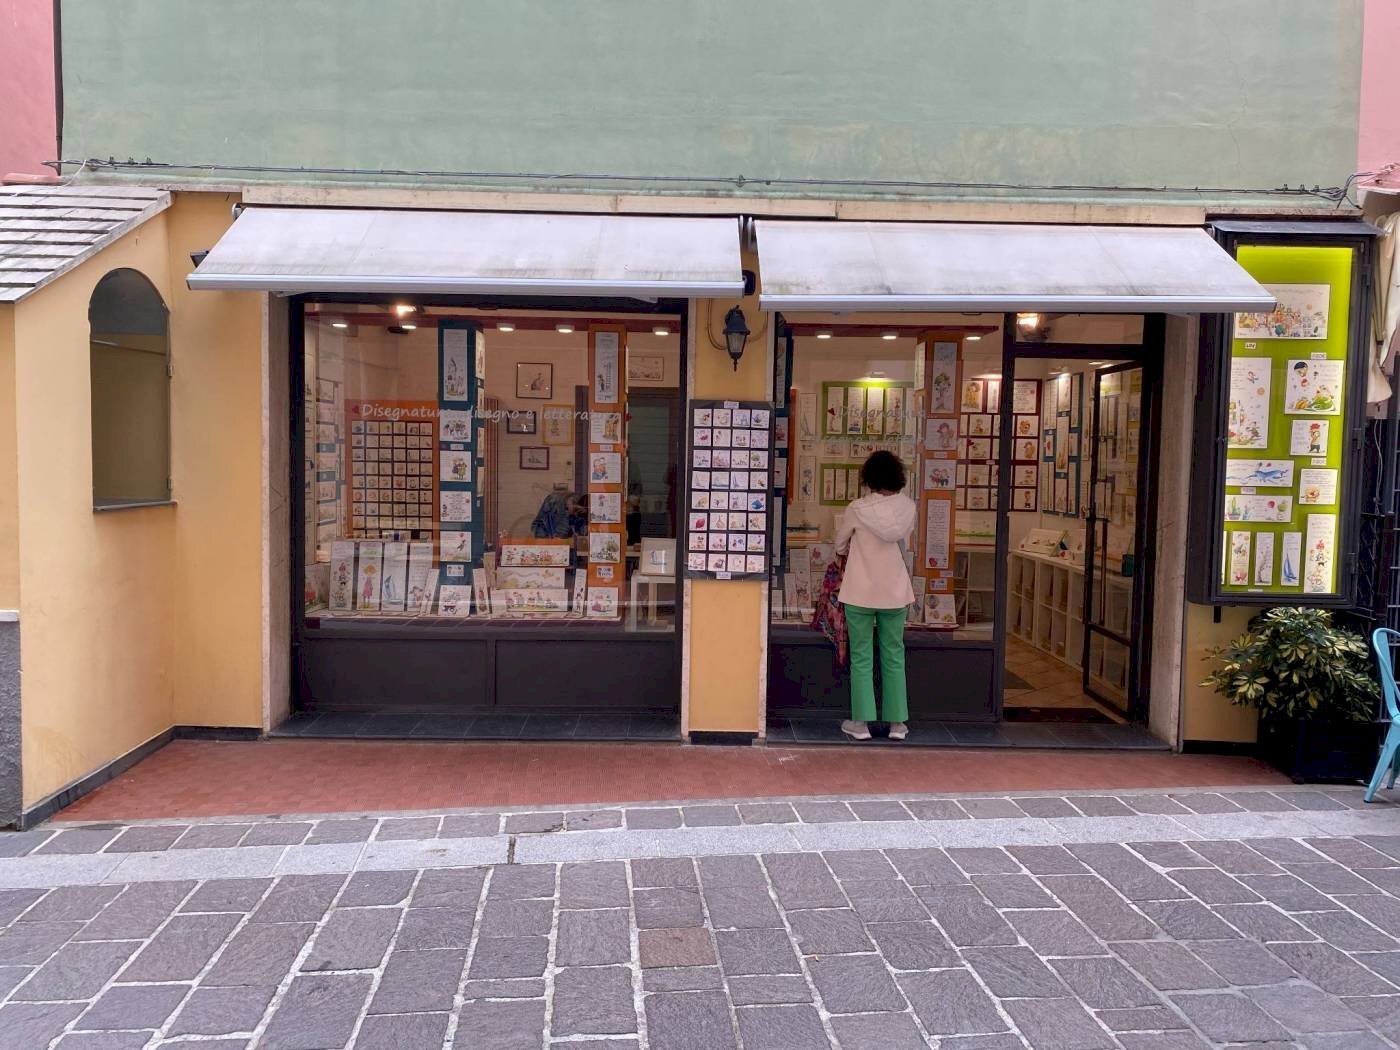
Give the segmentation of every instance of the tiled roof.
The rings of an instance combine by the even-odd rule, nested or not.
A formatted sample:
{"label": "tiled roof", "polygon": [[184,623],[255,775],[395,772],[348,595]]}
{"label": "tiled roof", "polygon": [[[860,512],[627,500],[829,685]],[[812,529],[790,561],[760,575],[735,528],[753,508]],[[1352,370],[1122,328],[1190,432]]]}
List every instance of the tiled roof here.
{"label": "tiled roof", "polygon": [[169,192],[151,187],[78,185],[62,186],[21,185],[0,187],[0,303],[18,301],[81,263],[124,234],[170,206]]}

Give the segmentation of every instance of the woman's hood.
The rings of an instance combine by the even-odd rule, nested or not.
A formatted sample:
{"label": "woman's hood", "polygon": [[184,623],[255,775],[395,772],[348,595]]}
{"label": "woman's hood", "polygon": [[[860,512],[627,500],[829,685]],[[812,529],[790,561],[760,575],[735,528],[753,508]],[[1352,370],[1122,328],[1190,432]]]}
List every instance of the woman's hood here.
{"label": "woman's hood", "polygon": [[857,522],[868,531],[883,541],[892,543],[907,539],[913,530],[917,516],[915,504],[907,497],[901,494],[887,495],[874,494],[852,503],[846,513],[854,515]]}

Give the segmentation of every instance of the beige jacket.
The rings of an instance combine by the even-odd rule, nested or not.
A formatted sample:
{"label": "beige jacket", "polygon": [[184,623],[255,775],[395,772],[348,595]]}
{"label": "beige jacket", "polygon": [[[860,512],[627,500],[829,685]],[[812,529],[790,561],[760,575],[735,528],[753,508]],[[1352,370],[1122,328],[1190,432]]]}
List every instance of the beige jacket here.
{"label": "beige jacket", "polygon": [[917,520],[917,510],[912,500],[902,494],[885,495],[872,493],[852,502],[847,508],[836,538],[836,553],[849,554],[838,599],[843,603],[874,609],[894,609],[909,605],[914,597],[903,553],[903,544],[909,537]]}

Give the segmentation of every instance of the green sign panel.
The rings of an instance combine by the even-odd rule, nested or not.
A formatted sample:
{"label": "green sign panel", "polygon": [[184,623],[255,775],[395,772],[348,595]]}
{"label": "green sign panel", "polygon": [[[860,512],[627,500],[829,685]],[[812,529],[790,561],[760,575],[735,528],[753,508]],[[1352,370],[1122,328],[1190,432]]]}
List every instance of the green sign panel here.
{"label": "green sign panel", "polygon": [[1279,304],[1271,314],[1236,314],[1232,325],[1222,532],[1221,590],[1225,593],[1327,597],[1338,593],[1338,560],[1344,487],[1344,453],[1348,423],[1363,406],[1348,404],[1348,346],[1352,297],[1353,248],[1241,245],[1236,256],[1240,265],[1273,293]]}

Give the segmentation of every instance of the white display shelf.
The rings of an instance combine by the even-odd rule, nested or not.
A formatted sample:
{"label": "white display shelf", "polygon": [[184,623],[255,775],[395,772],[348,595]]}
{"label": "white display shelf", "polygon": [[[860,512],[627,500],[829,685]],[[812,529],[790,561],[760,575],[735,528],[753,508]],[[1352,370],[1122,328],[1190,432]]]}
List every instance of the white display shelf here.
{"label": "white display shelf", "polygon": [[[1074,668],[1081,669],[1084,647],[1083,609],[1085,576],[1083,567],[1064,560],[1021,551],[1009,552],[1008,578],[1007,632]],[[1127,690],[1127,651],[1118,644],[1095,635],[1089,652],[1091,678],[1107,695],[1124,696]],[[1131,610],[1132,580],[1112,575],[1105,577],[1105,626],[1116,633],[1127,635]]]}

